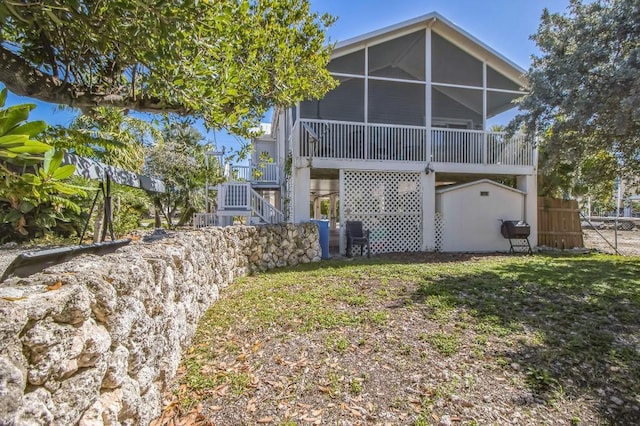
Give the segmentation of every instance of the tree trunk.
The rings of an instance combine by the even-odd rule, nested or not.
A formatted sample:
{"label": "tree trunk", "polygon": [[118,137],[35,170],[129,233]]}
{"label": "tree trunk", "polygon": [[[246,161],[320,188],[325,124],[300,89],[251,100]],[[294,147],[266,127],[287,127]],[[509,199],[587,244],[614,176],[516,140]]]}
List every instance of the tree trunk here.
{"label": "tree trunk", "polygon": [[96,217],[94,221],[94,225],[93,240],[94,243],[99,242],[101,238],[102,223],[104,214],[104,204],[102,200],[97,204],[97,208],[95,209]]}
{"label": "tree trunk", "polygon": [[31,97],[42,101],[59,104],[64,104],[72,107],[89,109],[98,106],[109,106],[135,110],[141,112],[159,113],[164,112],[172,112],[187,115],[190,111],[179,105],[170,105],[160,98],[152,98],[138,94],[134,98],[131,94],[131,89],[121,93],[99,93],[91,92],[89,88],[76,85],[61,80],[56,76],[44,73],[40,69],[9,50],[0,46],[0,79],[10,91],[17,95]]}

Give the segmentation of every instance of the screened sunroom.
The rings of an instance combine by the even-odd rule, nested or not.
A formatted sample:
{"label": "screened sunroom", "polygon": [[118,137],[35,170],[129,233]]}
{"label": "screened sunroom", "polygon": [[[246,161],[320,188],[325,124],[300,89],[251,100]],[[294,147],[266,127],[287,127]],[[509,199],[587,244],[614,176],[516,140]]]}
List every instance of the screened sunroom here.
{"label": "screened sunroom", "polygon": [[513,114],[514,101],[524,94],[522,70],[467,34],[462,35],[434,17],[398,29],[390,28],[338,44],[328,68],[340,84],[320,100],[302,102],[295,111],[298,156],[322,159],[492,165],[529,166],[533,165],[533,145],[530,139],[520,133],[508,139],[504,133],[490,130],[498,124],[506,124]]}

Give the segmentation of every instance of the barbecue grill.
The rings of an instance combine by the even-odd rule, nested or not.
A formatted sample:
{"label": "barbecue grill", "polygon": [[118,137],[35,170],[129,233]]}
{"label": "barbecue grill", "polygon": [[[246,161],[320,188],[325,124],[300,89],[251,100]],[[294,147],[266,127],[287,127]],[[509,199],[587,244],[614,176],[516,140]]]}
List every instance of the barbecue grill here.
{"label": "barbecue grill", "polygon": [[521,249],[520,252],[524,251],[529,254],[532,254],[532,250],[528,238],[531,232],[529,223],[519,220],[500,220],[502,223],[500,230],[503,237],[509,241],[510,247],[509,253],[516,253],[516,249]]}

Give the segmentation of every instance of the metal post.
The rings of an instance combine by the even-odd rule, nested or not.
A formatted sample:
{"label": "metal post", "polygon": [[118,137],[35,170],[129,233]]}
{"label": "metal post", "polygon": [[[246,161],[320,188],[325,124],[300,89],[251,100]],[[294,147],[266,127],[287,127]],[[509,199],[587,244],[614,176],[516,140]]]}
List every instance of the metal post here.
{"label": "metal post", "polygon": [[108,173],[103,184],[104,192],[104,214],[103,229],[101,241],[105,242],[107,233],[108,231],[112,241],[115,241],[115,236],[113,228],[112,198],[111,195],[111,179]]}
{"label": "metal post", "polygon": [[205,218],[207,217],[206,214],[208,214],[210,210],[209,207],[209,182],[208,178],[209,174],[209,153],[207,152],[206,151],[205,156],[206,175],[205,180]]}
{"label": "metal post", "polygon": [[621,183],[619,178],[616,179],[617,189],[616,209],[615,220],[614,232],[615,240],[615,247],[616,253],[618,250],[618,223],[620,206],[621,194]]}
{"label": "metal post", "polygon": [[[95,207],[96,203],[101,191],[97,190],[88,215],[87,220],[83,228],[82,235],[81,233],[79,244],[81,245],[83,241],[85,235]],[[98,230],[94,230],[94,232],[99,232]]]}

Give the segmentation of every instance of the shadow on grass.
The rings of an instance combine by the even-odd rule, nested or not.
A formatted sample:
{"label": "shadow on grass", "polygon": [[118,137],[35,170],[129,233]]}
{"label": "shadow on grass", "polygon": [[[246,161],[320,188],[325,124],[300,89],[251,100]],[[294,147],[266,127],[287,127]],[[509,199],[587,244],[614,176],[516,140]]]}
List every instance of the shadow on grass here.
{"label": "shadow on grass", "polygon": [[285,267],[268,270],[258,273],[262,275],[267,274],[278,274],[291,271],[301,272],[338,270],[343,268],[362,267],[364,268],[372,266],[404,264],[431,264],[454,263],[469,261],[475,259],[497,257],[503,257],[506,253],[465,253],[410,252],[406,253],[391,253],[378,255],[368,258],[365,256],[355,256],[351,258],[342,257],[335,256],[331,259]]}
{"label": "shadow on grass", "polygon": [[562,403],[562,398],[582,398],[593,401],[602,416],[612,424],[640,424],[640,264],[636,261],[602,257],[554,257],[536,256],[526,260],[501,262],[482,270],[471,267],[467,273],[454,273],[432,277],[425,274],[413,298],[416,303],[429,303],[430,298],[436,298],[442,303],[465,309],[475,320],[477,330],[493,330],[497,328],[517,336],[538,336],[537,341],[523,340],[514,345],[512,352],[501,354],[512,363],[517,363],[527,375],[527,383],[536,398],[552,403]]}

